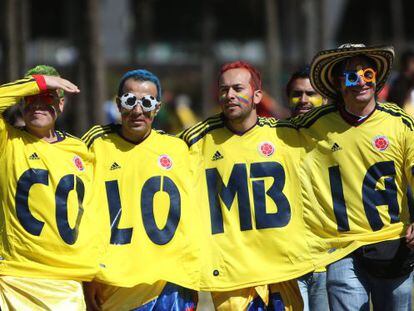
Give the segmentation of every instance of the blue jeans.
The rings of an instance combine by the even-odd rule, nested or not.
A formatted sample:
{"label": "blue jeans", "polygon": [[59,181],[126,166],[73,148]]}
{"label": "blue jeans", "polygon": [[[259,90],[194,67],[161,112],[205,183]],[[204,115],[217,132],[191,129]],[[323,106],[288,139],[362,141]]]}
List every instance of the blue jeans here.
{"label": "blue jeans", "polygon": [[413,282],[412,277],[412,273],[405,276],[392,279],[387,279],[377,278],[370,275],[361,267],[352,255],[340,260],[332,264],[327,267],[327,287],[330,309],[336,311],[346,310],[351,311],[369,311],[369,298],[370,295],[374,310],[405,311],[411,311],[411,294]]}
{"label": "blue jeans", "polygon": [[298,285],[303,299],[304,305],[303,311],[329,311],[328,298],[326,288],[326,272],[312,272],[298,278]]}

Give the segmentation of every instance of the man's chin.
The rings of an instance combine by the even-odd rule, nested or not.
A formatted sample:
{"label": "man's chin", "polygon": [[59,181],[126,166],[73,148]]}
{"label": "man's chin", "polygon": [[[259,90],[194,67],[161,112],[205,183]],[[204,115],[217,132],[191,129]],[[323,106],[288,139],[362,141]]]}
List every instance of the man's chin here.
{"label": "man's chin", "polygon": [[235,120],[240,118],[242,114],[238,111],[234,110],[226,109],[223,113],[226,118],[230,120]]}
{"label": "man's chin", "polygon": [[39,129],[44,128],[50,128],[54,126],[55,125],[49,122],[45,122],[44,120],[39,120],[35,119],[37,120],[32,120],[28,122],[25,122],[26,126],[26,127],[37,128]]}
{"label": "man's chin", "polygon": [[141,123],[137,124],[129,124],[128,128],[130,129],[128,130],[138,133],[143,133],[147,132],[149,127],[144,123]]}

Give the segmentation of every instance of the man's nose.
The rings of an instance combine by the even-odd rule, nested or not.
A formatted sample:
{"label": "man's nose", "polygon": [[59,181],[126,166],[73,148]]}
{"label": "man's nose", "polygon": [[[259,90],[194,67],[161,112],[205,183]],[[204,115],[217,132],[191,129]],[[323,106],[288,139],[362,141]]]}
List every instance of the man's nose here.
{"label": "man's nose", "polygon": [[143,112],[143,110],[141,104],[138,103],[132,110],[132,112],[140,114],[144,113]]}
{"label": "man's nose", "polygon": [[37,100],[35,101],[28,106],[33,110],[40,109],[38,108],[42,108],[46,105],[44,103],[39,100]]}
{"label": "man's nose", "polygon": [[358,78],[357,85],[360,86],[364,86],[366,83],[364,79],[360,76],[358,76]]}
{"label": "man's nose", "polygon": [[233,88],[229,88],[226,94],[226,97],[229,98],[235,98],[236,94],[235,90]]}
{"label": "man's nose", "polygon": [[303,103],[308,103],[309,101],[309,99],[308,94],[307,96],[305,92],[304,91],[300,97],[300,102]]}

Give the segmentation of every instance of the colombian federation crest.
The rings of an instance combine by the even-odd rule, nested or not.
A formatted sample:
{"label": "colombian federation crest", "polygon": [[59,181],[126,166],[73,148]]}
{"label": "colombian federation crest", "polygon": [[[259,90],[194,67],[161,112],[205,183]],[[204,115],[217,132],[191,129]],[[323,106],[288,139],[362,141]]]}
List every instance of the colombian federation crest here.
{"label": "colombian federation crest", "polygon": [[85,169],[82,159],[78,156],[76,156],[73,158],[73,162],[76,168],[80,171],[84,171]]}
{"label": "colombian federation crest", "polygon": [[158,163],[161,168],[167,170],[171,169],[171,168],[173,164],[172,159],[167,155],[161,155],[158,159]]}
{"label": "colombian federation crest", "polygon": [[258,148],[259,154],[265,157],[269,157],[274,153],[275,149],[274,145],[272,143],[268,142],[263,142],[259,144]]}
{"label": "colombian federation crest", "polygon": [[372,143],[373,147],[378,150],[381,151],[385,151],[389,146],[389,141],[387,137],[382,135],[381,135],[373,138]]}

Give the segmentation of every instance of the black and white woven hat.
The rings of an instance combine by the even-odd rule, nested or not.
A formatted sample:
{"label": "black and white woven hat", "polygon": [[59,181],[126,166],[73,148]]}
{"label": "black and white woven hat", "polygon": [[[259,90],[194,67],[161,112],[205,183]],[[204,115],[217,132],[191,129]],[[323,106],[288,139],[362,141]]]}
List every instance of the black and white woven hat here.
{"label": "black and white woven hat", "polygon": [[377,93],[382,89],[390,74],[394,58],[394,48],[391,46],[383,46],[367,47],[363,44],[344,44],[335,49],[320,51],[314,58],[310,67],[310,80],[312,85],[316,91],[324,96],[332,99],[336,99],[339,97],[339,93],[335,86],[332,71],[335,65],[347,58],[362,55],[369,57],[376,63],[377,70],[376,81],[376,91]]}

